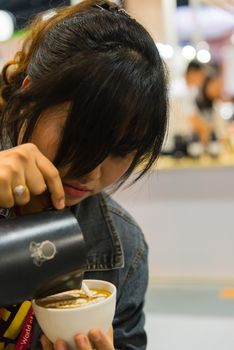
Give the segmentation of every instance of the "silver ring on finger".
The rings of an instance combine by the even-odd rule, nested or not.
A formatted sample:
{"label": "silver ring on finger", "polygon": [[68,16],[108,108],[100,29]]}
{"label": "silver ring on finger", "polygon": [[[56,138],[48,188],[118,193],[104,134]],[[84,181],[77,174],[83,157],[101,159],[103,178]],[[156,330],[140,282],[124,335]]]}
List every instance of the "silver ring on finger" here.
{"label": "silver ring on finger", "polygon": [[19,186],[14,187],[13,192],[14,195],[20,197],[24,194],[26,188],[24,187],[26,186],[21,185],[17,185]]}

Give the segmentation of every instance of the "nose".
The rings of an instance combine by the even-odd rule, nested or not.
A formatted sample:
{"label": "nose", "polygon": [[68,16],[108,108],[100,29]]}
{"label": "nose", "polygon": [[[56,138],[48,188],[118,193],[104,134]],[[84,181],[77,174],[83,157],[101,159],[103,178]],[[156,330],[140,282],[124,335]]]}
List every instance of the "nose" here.
{"label": "nose", "polygon": [[99,165],[94,169],[88,173],[81,177],[81,181],[86,183],[99,180],[101,177],[101,164]]}

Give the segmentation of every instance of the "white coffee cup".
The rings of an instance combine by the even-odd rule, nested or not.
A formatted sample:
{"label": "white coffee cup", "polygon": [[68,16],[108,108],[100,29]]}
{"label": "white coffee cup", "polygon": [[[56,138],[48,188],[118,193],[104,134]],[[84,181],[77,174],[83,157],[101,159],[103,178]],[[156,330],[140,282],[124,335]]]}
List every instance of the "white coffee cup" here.
{"label": "white coffee cup", "polygon": [[61,339],[68,343],[70,349],[75,349],[74,337],[76,334],[83,333],[87,334],[92,328],[98,327],[105,333],[107,333],[112,324],[113,319],[114,317],[116,301],[116,288],[112,283],[101,280],[83,280],[90,289],[101,290],[105,290],[111,292],[110,296],[93,304],[83,305],[80,307],[62,309],[56,308],[46,308],[38,305],[34,299],[32,302],[33,309],[37,320],[42,330],[47,337],[53,344],[57,339]]}

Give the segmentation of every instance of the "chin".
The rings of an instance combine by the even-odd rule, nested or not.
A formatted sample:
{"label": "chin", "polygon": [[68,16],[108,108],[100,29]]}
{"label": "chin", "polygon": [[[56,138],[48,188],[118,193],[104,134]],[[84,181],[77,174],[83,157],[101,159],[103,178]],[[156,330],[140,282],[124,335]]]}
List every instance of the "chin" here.
{"label": "chin", "polygon": [[65,201],[65,206],[73,206],[80,203],[80,202],[90,196],[85,196],[81,198],[71,198],[66,196]]}

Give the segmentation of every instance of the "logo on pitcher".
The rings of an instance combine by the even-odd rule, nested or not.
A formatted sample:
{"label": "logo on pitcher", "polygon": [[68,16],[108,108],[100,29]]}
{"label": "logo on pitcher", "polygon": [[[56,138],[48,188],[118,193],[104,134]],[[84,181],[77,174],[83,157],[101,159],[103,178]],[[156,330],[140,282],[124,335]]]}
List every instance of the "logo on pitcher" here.
{"label": "logo on pitcher", "polygon": [[55,255],[57,252],[56,247],[54,243],[48,240],[47,240],[40,243],[32,242],[30,243],[29,250],[33,259],[34,264],[38,266],[41,266],[43,262],[53,259]]}

